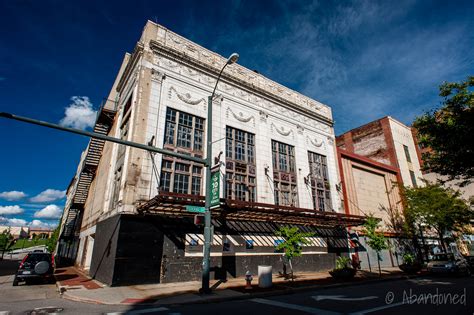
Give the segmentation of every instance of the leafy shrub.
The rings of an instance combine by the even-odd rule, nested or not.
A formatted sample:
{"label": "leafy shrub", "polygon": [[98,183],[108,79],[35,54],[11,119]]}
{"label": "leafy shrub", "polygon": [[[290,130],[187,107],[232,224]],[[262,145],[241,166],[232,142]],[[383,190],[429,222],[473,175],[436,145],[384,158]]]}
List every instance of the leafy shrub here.
{"label": "leafy shrub", "polygon": [[339,257],[338,257],[336,261],[336,265],[335,270],[339,270],[343,269],[350,268],[351,259],[347,257],[341,256]]}
{"label": "leafy shrub", "polygon": [[415,263],[415,259],[414,255],[413,255],[410,253],[406,253],[402,256],[403,262],[404,264],[411,265]]}

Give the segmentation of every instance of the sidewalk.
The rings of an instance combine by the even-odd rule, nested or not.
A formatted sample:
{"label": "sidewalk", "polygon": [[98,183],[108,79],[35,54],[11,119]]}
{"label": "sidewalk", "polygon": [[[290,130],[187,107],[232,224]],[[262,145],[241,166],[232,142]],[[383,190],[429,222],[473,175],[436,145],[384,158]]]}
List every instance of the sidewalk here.
{"label": "sidewalk", "polygon": [[348,285],[358,285],[373,281],[384,281],[410,277],[402,273],[398,268],[384,269],[380,278],[376,271],[371,273],[365,270],[359,271],[354,279],[347,281],[338,281],[333,279],[328,272],[310,273],[296,273],[294,281],[287,280],[280,276],[273,274],[273,288],[264,289],[258,288],[258,280],[255,275],[252,284],[253,290],[245,290],[245,278],[230,279],[225,282],[219,281],[212,281],[213,294],[202,295],[198,293],[201,283],[197,281],[174,283],[138,285],[115,287],[108,287],[95,280],[93,280],[74,267],[56,269],[57,287],[63,298],[71,300],[97,304],[123,305],[144,304],[156,304],[163,305],[220,302],[221,301],[269,296],[289,293],[312,289],[330,288]]}

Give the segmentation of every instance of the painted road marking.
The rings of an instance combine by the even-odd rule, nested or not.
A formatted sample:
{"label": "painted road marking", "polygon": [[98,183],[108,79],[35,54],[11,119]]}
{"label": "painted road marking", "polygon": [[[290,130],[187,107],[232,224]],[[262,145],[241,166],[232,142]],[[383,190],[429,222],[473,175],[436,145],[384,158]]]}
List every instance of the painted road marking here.
{"label": "painted road marking", "polygon": [[106,313],[106,315],[115,315],[132,314],[145,314],[149,313],[165,311],[169,310],[168,308],[164,307],[159,307],[157,308],[153,308],[138,310],[122,312],[121,312]]}
{"label": "painted road marking", "polygon": [[349,301],[362,301],[367,300],[376,299],[379,297],[377,296],[355,297],[347,297],[343,295],[316,295],[318,296],[313,296],[311,297],[317,301],[326,300]]}
{"label": "painted road marking", "polygon": [[348,314],[351,315],[363,315],[369,313],[371,313],[377,311],[394,307],[406,304],[402,301],[397,303],[389,304],[378,307],[368,309],[352,313]]}
{"label": "painted road marking", "polygon": [[341,313],[310,307],[293,304],[285,303],[277,301],[257,298],[253,299],[250,300],[257,303],[259,303],[284,308],[296,310],[312,314],[325,315],[340,315]]}

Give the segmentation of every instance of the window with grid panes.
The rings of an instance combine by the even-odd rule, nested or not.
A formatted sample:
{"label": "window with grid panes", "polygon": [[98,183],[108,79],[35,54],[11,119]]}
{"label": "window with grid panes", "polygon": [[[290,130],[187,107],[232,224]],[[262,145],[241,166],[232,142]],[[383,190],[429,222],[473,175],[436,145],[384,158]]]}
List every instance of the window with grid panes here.
{"label": "window with grid panes", "polygon": [[226,198],[251,202],[256,202],[256,185],[255,146],[255,135],[241,130],[230,127],[226,127]]}
{"label": "window with grid panes", "polygon": [[275,205],[298,206],[298,200],[297,179],[296,174],[295,153],[294,146],[289,145],[273,140],[272,141],[272,154],[273,168],[274,190]]}
{"label": "window with grid panes", "polygon": [[313,207],[315,210],[322,211],[326,211],[331,209],[330,185],[329,181],[327,164],[327,160],[326,156],[311,152],[308,152],[308,157],[310,169],[309,180],[309,184],[311,188]]}
{"label": "window with grid panes", "polygon": [[[202,158],[203,154],[204,132],[204,119],[193,115],[169,108],[167,107],[165,128],[164,145],[166,149],[188,155]],[[203,171],[202,165],[194,162],[164,155],[162,163],[160,181],[160,190],[166,192],[172,192],[182,194],[186,194],[201,195]]]}

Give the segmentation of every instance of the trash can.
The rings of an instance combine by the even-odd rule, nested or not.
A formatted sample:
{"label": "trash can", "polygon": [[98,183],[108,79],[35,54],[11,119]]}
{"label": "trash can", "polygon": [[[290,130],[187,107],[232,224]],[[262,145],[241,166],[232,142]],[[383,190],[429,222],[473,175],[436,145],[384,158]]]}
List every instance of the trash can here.
{"label": "trash can", "polygon": [[272,266],[268,266],[260,265],[258,267],[258,283],[260,288],[268,288],[272,286]]}

